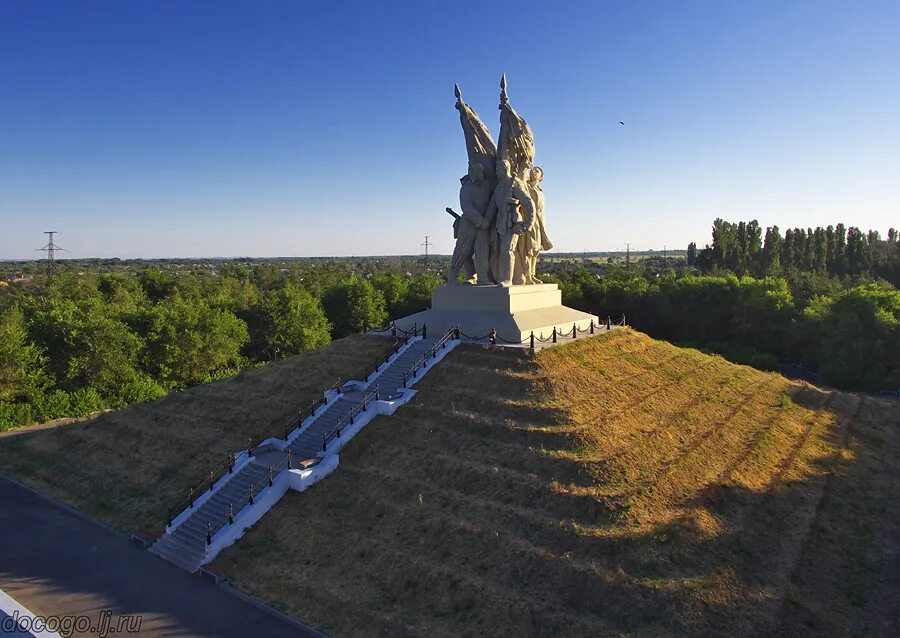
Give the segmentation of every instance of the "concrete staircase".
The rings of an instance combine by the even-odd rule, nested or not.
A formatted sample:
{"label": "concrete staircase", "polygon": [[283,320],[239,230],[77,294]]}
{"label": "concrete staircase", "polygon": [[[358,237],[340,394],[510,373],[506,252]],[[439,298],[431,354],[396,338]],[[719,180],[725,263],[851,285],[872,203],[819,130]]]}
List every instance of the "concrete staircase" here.
{"label": "concrete staircase", "polygon": [[[244,503],[250,491],[251,485],[256,489],[268,483],[268,466],[254,460],[232,475],[226,484],[219,489],[206,501],[194,507],[194,512],[170,533],[164,534],[151,546],[151,551],[190,572],[196,571],[203,562],[206,554],[207,524],[215,525],[228,515],[229,505],[237,502]],[[236,506],[234,514],[238,513]]]}
{"label": "concrete staircase", "polygon": [[[339,421],[347,415],[351,409],[361,402],[363,391],[346,394],[339,399],[303,432],[288,448],[295,459],[305,459],[315,457],[316,453],[322,450],[323,436],[332,431]],[[415,342],[367,385],[366,390],[372,389],[377,384],[380,396],[388,396],[403,388],[402,375],[432,347],[438,339],[429,338]]]}
{"label": "concrete staircase", "polygon": [[231,504],[235,517],[247,503],[251,485],[255,494],[268,485],[270,468],[278,468],[278,472],[286,470],[284,461],[287,451],[294,463],[313,458],[323,449],[323,440],[365,397],[377,385],[380,396],[384,398],[403,389],[404,374],[439,340],[440,337],[416,340],[375,376],[352,392],[343,393],[302,430],[285,450],[260,450],[243,466],[238,470],[205,501],[192,507],[189,516],[160,537],[150,548],[151,552],[190,572],[195,572],[206,560],[208,525],[212,526],[214,535],[216,528],[228,515]]}

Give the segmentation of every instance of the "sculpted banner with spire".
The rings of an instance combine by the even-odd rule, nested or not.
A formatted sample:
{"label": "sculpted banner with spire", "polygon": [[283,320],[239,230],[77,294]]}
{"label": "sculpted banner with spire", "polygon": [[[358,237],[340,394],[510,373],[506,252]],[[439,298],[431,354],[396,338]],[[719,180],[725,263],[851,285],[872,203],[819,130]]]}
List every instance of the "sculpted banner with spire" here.
{"label": "sculpted banner with spire", "polygon": [[497,149],[490,132],[474,110],[462,100],[461,92],[457,84],[453,86],[457,100],[455,107],[459,110],[461,124],[464,134],[469,162],[480,162],[488,175],[494,176],[495,171],[495,164]]}
{"label": "sculpted banner with spire", "polygon": [[535,149],[532,131],[527,123],[509,103],[505,74],[501,80],[500,109],[500,132],[496,146],[489,131],[472,108],[462,100],[460,88],[455,85],[456,104],[464,134],[469,163],[467,175],[461,178],[460,203],[462,214],[458,215],[448,208],[457,219],[454,225],[456,242],[447,284],[456,285],[459,272],[463,272],[468,284],[505,286],[542,283],[534,277],[540,252],[553,247],[547,236],[544,215],[544,198],[540,186],[544,170],[534,166]]}

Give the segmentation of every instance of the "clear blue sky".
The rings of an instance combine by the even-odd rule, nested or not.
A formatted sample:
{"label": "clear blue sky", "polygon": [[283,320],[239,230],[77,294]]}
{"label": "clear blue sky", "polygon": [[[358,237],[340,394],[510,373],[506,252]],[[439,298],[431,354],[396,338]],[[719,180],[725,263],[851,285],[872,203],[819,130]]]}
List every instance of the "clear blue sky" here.
{"label": "clear blue sky", "polygon": [[452,90],[455,80],[496,137],[499,75],[507,73],[511,102],[534,128],[538,164],[544,166],[547,228],[560,251],[685,247],[689,241],[707,242],[713,217],[758,219],[762,225],[811,226],[839,222],[882,231],[900,224],[900,2],[720,2],[269,2],[185,2],[2,0],[0,15],[0,258],[34,258],[44,230],[57,230],[70,256],[229,256],[407,254],[420,252],[424,234],[431,235],[438,253],[452,250],[450,220],[443,207],[457,205],[458,177],[466,171],[466,156]]}

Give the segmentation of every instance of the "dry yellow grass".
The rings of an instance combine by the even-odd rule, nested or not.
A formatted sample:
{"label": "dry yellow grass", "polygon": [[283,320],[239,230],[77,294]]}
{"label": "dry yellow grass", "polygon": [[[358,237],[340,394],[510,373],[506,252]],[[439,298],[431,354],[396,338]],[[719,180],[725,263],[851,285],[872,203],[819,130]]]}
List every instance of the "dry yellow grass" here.
{"label": "dry yellow grass", "polygon": [[142,529],[155,535],[162,532],[168,509],[184,496],[189,488],[208,478],[210,469],[223,465],[229,453],[246,446],[249,438],[280,434],[284,424],[338,379],[358,375],[364,367],[391,349],[393,340],[366,336],[352,336],[319,349],[262,367],[248,370],[232,378],[172,394],[153,402],[99,416],[90,420],[46,430],[23,430],[0,439],[0,471],[16,478],[122,530]]}
{"label": "dry yellow grass", "polygon": [[858,395],[824,391],[623,330],[528,356],[462,346],[422,380],[417,398],[391,418],[379,417],[343,451],[339,471],[305,494],[291,493],[215,564],[246,590],[334,635],[396,636],[471,635],[527,636],[560,635],[895,635],[898,628],[897,590],[900,488],[900,411],[897,404]]}

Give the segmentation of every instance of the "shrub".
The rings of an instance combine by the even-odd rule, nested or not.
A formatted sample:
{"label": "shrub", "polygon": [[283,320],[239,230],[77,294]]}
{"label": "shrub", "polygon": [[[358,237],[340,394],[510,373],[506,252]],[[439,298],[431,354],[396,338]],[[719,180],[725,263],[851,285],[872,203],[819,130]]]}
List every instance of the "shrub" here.
{"label": "shrub", "polygon": [[71,416],[87,416],[103,409],[104,403],[102,398],[97,390],[91,387],[79,388],[70,394],[70,410]]}
{"label": "shrub", "polygon": [[114,400],[114,407],[123,407],[138,403],[142,403],[154,400],[165,395],[166,391],[160,384],[148,376],[142,376],[137,379],[127,383],[120,387],[117,395]]}
{"label": "shrub", "polygon": [[0,431],[7,430],[17,426],[29,424],[34,422],[33,410],[31,404],[7,401],[0,401]]}
{"label": "shrub", "polygon": [[47,421],[67,417],[71,415],[71,401],[69,393],[63,390],[54,390],[53,392],[38,397],[34,403],[34,415],[37,420],[42,421]]}

